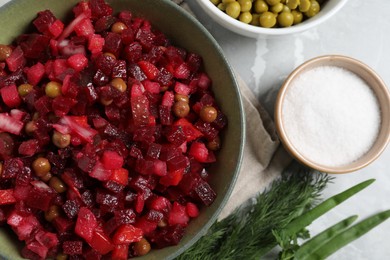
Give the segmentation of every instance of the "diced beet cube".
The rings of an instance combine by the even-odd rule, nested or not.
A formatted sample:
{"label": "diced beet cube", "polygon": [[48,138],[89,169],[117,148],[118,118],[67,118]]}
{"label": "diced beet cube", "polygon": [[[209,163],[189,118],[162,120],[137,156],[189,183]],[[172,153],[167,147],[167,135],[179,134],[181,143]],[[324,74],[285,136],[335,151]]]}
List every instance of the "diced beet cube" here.
{"label": "diced beet cube", "polygon": [[186,141],[189,142],[194,140],[198,138],[203,136],[202,132],[195,128],[188,120],[184,118],[180,118],[173,124],[181,127],[183,131],[186,136]]}
{"label": "diced beet cube", "polygon": [[139,61],[137,64],[142,70],[144,72],[148,79],[152,80],[156,78],[158,76],[159,72],[158,68],[151,63],[147,61]]}
{"label": "diced beet cube", "polygon": [[199,88],[206,89],[208,89],[211,85],[211,80],[205,73],[201,73],[199,79],[198,84]]}
{"label": "diced beet cube", "polygon": [[174,72],[174,77],[180,79],[188,79],[190,76],[191,72],[189,67],[187,63],[183,62],[177,67],[176,68]]}
{"label": "diced beet cube", "polygon": [[150,239],[152,243],[156,245],[157,248],[161,248],[169,246],[177,245],[180,241],[184,235],[184,227],[181,225],[175,225],[173,226],[168,226],[164,228],[160,229],[152,235],[151,239]]}
{"label": "diced beet cube", "polygon": [[195,188],[195,192],[198,196],[201,201],[207,206],[210,206],[214,201],[216,197],[216,193],[215,192],[207,182],[203,181],[201,181],[199,185],[196,187]]}
{"label": "diced beet cube", "polygon": [[6,60],[7,65],[9,70],[12,72],[14,72],[18,70],[19,69],[23,68],[26,62],[26,58],[25,60],[23,51],[20,46],[18,46],[13,50],[11,54]]}
{"label": "diced beet cube", "polygon": [[115,245],[125,244],[129,244],[131,243],[140,241],[143,237],[143,232],[141,229],[137,228],[130,224],[124,224],[118,228],[113,237],[112,240]]}
{"label": "diced beet cube", "polygon": [[41,116],[43,116],[49,113],[52,109],[51,105],[52,101],[52,99],[46,95],[42,96],[36,101],[34,105],[35,109],[39,112]]}
{"label": "diced beet cube", "polygon": [[122,40],[120,34],[110,32],[109,31],[104,39],[105,41],[103,49],[104,52],[108,52],[114,54],[115,56],[119,56],[120,50],[121,52]]}
{"label": "diced beet cube", "polygon": [[166,176],[167,174],[167,165],[165,161],[157,160],[159,159],[154,159],[153,162],[153,173],[159,176]]}
{"label": "diced beet cube", "polygon": [[128,67],[128,74],[135,79],[139,81],[143,81],[147,79],[147,77],[140,67],[139,68],[138,64],[130,63]]}
{"label": "diced beet cube", "polygon": [[75,229],[75,233],[82,238],[84,238],[87,242],[91,241],[93,237],[94,231],[98,224],[95,216],[92,212],[92,211],[85,207],[81,207],[79,211],[78,217],[76,223]]}
{"label": "diced beet cube", "polygon": [[95,22],[94,27],[96,32],[102,32],[110,29],[110,28],[116,21],[117,20],[116,17],[114,17],[110,15],[111,16],[105,16],[100,18]]}
{"label": "diced beet cube", "polygon": [[184,172],[182,168],[181,168],[177,170],[173,170],[169,172],[168,173],[168,174],[160,178],[159,183],[167,187],[170,186],[176,186],[179,184],[183,177],[183,172]]}
{"label": "diced beet cube", "polygon": [[186,211],[189,217],[194,218],[198,217],[199,213],[199,210],[195,203],[189,202],[187,202],[186,207]]}
{"label": "diced beet cube", "polygon": [[78,36],[83,36],[88,38],[90,36],[94,34],[94,28],[90,19],[86,18],[79,22],[74,28],[74,30]]}
{"label": "diced beet cube", "polygon": [[103,0],[92,0],[88,2],[91,10],[92,18],[96,19],[101,17],[108,16],[112,15],[113,11],[112,7]]}
{"label": "diced beet cube", "polygon": [[53,13],[49,10],[45,10],[45,11],[38,12],[38,16],[33,22],[34,26],[36,27],[39,32],[44,33],[47,29],[48,25],[52,24],[56,19]]}
{"label": "diced beet cube", "polygon": [[56,234],[42,230],[40,230],[36,233],[35,238],[35,240],[40,244],[47,248],[48,249],[52,248],[58,245],[59,242]]}
{"label": "diced beet cube", "polygon": [[160,72],[156,78],[155,77],[155,81],[159,82],[161,85],[165,86],[170,85],[173,77],[172,73],[165,68],[163,66],[161,69],[160,67]]}
{"label": "diced beet cube", "polygon": [[29,241],[26,246],[26,248],[32,252],[36,253],[41,259],[45,259],[47,255],[48,251],[48,248],[38,242],[39,241],[34,240],[33,241]]}
{"label": "diced beet cube", "polygon": [[160,93],[160,85],[159,83],[147,80],[143,81],[142,83],[147,91],[151,93],[156,94]]}
{"label": "diced beet cube", "polygon": [[50,34],[53,38],[57,38],[62,33],[64,28],[64,24],[59,20],[58,19],[48,27],[48,30]]}
{"label": "diced beet cube", "polygon": [[80,207],[80,203],[76,200],[67,200],[62,206],[62,208],[69,219],[72,219],[76,217],[79,211]]}
{"label": "diced beet cube", "polygon": [[136,227],[142,230],[142,232],[146,235],[147,235],[153,232],[157,227],[157,223],[150,221],[149,221],[144,217],[142,217],[138,219],[134,225]]}
{"label": "diced beet cube", "polygon": [[186,207],[176,202],[175,201],[169,215],[168,222],[170,226],[179,225],[185,226],[188,224],[189,218],[186,211]]}
{"label": "diced beet cube", "polygon": [[131,105],[134,124],[138,126],[143,125],[147,125],[149,122],[149,114],[150,116],[149,107],[149,102],[148,100],[144,95],[132,98],[131,99]]}
{"label": "diced beet cube", "polygon": [[209,152],[205,144],[200,142],[193,142],[191,145],[189,152],[189,155],[194,157],[197,161],[202,162],[207,162]]}
{"label": "diced beet cube", "polygon": [[198,120],[194,125],[194,127],[200,131],[208,140],[212,140],[216,138],[218,136],[219,130],[215,128],[212,124],[201,121],[203,120]]}
{"label": "diced beet cube", "polygon": [[3,179],[15,178],[17,175],[22,174],[24,166],[24,165],[21,159],[17,158],[9,158],[11,159],[6,159],[4,162],[1,177]]}
{"label": "diced beet cube", "polygon": [[52,100],[52,109],[53,109],[55,114],[60,117],[65,116],[77,103],[78,102],[74,99],[67,97],[62,96],[58,96]]}
{"label": "diced beet cube", "polygon": [[25,215],[24,213],[13,210],[8,217],[7,222],[11,227],[16,234],[18,236],[19,240],[24,240],[28,239],[33,231],[40,226],[39,222],[36,217],[31,214]]}
{"label": "diced beet cube", "polygon": [[27,197],[25,201],[28,206],[34,208],[39,209],[45,211],[47,211],[49,208],[55,195],[54,191],[42,181],[32,181],[31,183],[33,186],[28,197]]}
{"label": "diced beet cube", "polygon": [[90,50],[92,54],[96,54],[100,52],[102,52],[104,44],[105,44],[104,38],[102,37],[98,34],[92,34],[94,35],[90,36],[88,43],[88,50]]}
{"label": "diced beet cube", "polygon": [[26,259],[35,260],[41,260],[42,258],[41,256],[27,248],[27,246],[24,246],[21,250],[21,256]]}
{"label": "diced beet cube", "polygon": [[74,227],[74,223],[72,220],[62,217],[58,216],[60,217],[56,217],[53,221],[53,224],[54,226],[58,232],[59,233],[63,233],[67,231],[69,231]]}
{"label": "diced beet cube", "polygon": [[173,106],[174,100],[174,96],[173,92],[169,91],[166,91],[163,96],[162,100],[161,105],[164,106],[171,108]]}
{"label": "diced beet cube", "polygon": [[126,61],[122,60],[118,60],[116,63],[116,64],[112,70],[112,77],[115,78],[121,78],[126,79],[127,77]]}
{"label": "diced beet cube", "polygon": [[119,11],[118,18],[127,25],[129,26],[131,23],[133,16],[131,12],[127,10],[124,10],[120,12]]}
{"label": "diced beet cube", "polygon": [[142,28],[141,28],[136,32],[135,37],[135,39],[139,41],[141,43],[142,47],[146,49],[146,50],[150,50],[152,47],[154,43],[154,41],[155,35],[149,30],[145,30]]}
{"label": "diced beet cube", "polygon": [[90,246],[99,253],[99,254],[104,255],[108,253],[114,249],[114,247],[110,240],[110,238],[106,235],[105,235],[103,231],[95,230],[92,237],[91,241],[89,243]]}
{"label": "diced beet cube", "polygon": [[7,189],[5,190],[0,190],[0,205],[4,205],[13,204],[16,202],[16,199],[13,194],[13,189]]}
{"label": "diced beet cube", "polygon": [[102,157],[101,156],[101,161],[103,164],[104,168],[108,169],[109,170],[114,170],[119,169],[122,167],[124,160],[122,156],[120,156],[117,152],[106,150],[108,151],[104,151]]}
{"label": "diced beet cube", "polygon": [[145,218],[149,221],[156,223],[158,223],[164,218],[164,214],[158,211],[151,209],[153,210],[148,211],[145,216]]}
{"label": "diced beet cube", "polygon": [[26,156],[32,156],[37,153],[40,147],[39,144],[38,140],[34,139],[30,139],[21,143],[18,149],[19,154]]}
{"label": "diced beet cube", "polygon": [[136,216],[135,211],[134,213],[133,209],[123,209],[125,210],[121,210],[115,211],[114,216],[115,221],[118,225],[127,224],[131,224],[135,222]]}
{"label": "diced beet cube", "polygon": [[50,42],[50,37],[45,35],[32,33],[34,34],[29,34],[18,38],[18,43],[22,50],[25,58],[30,59],[45,59],[47,58],[47,54],[46,49]]}
{"label": "diced beet cube", "polygon": [[187,85],[177,81],[175,84],[174,89],[176,93],[183,95],[189,95],[191,91],[191,88]]}
{"label": "diced beet cube", "polygon": [[193,53],[188,53],[187,58],[186,56],[186,61],[188,65],[190,70],[193,72],[197,72],[201,66],[202,62],[202,57],[200,55]]}
{"label": "diced beet cube", "polygon": [[120,244],[122,245],[115,245],[115,246],[112,252],[111,259],[122,260],[127,260],[128,258],[129,245],[125,244]]}
{"label": "diced beet cube", "polygon": [[16,85],[13,84],[13,85],[6,86],[0,89],[0,93],[2,98],[4,102],[8,107],[13,108],[18,107],[21,103],[22,100],[21,99],[18,93],[18,91]]}
{"label": "diced beet cube", "polygon": [[99,190],[96,196],[96,202],[102,206],[100,207],[106,207],[108,211],[113,212],[118,208],[120,207],[119,203],[120,203],[119,199],[117,196],[107,193],[107,191],[103,191]]}
{"label": "diced beet cube", "polygon": [[74,70],[79,72],[80,71],[84,69],[88,64],[88,60],[85,56],[85,55],[78,53],[80,54],[75,54],[71,56],[67,59],[68,65],[74,69]]}
{"label": "diced beet cube", "polygon": [[135,63],[139,61],[142,55],[142,48],[141,44],[137,42],[134,42],[124,47],[124,53],[127,61],[131,63]]}
{"label": "diced beet cube", "polygon": [[124,186],[128,184],[128,170],[127,170],[123,168],[119,168],[119,169],[112,170],[112,174],[110,180],[111,180],[121,185],[125,185]]}
{"label": "diced beet cube", "polygon": [[180,145],[187,140],[187,138],[181,126],[171,125],[173,126],[167,126],[165,136],[169,142],[176,145]]}
{"label": "diced beet cube", "polygon": [[[24,126],[23,122],[19,120],[17,120],[5,113],[0,113],[0,132],[7,132],[12,134],[19,135]],[[1,153],[1,143],[0,145],[0,155]]]}
{"label": "diced beet cube", "polygon": [[43,64],[39,62],[34,65],[30,67],[27,71],[27,78],[29,83],[34,86],[38,84],[41,80],[45,73],[45,69]]}
{"label": "diced beet cube", "polygon": [[82,241],[64,241],[62,246],[63,252],[64,254],[71,255],[81,255],[83,251],[83,245]]}
{"label": "diced beet cube", "polygon": [[165,197],[161,196],[159,196],[155,198],[150,202],[149,207],[151,209],[153,209],[157,211],[165,213],[165,214],[169,212],[172,206],[172,205],[169,200]]}

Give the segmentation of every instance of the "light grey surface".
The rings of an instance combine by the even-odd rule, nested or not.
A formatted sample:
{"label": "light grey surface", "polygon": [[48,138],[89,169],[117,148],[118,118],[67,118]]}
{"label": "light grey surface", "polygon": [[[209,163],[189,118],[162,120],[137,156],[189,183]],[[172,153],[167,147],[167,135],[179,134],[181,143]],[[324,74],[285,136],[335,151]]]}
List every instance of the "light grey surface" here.
{"label": "light grey surface", "polygon": [[[203,13],[195,0],[187,0],[198,18],[219,42],[231,64],[246,82],[269,112],[273,114],[273,107],[276,93],[286,77],[296,66],[313,57],[328,54],[342,54],[358,59],[372,67],[390,87],[390,16],[390,1],[378,0],[350,0],[338,14],[317,28],[298,35],[284,38],[268,40],[247,38],[228,31],[215,23]],[[361,181],[371,178],[378,180],[368,188],[319,219],[309,229],[313,235],[348,215],[359,214],[359,220],[384,209],[390,209],[390,148],[387,148],[380,158],[371,165],[360,171],[343,175],[335,175],[334,184],[330,184],[324,194],[325,198],[335,194]],[[390,219],[361,238],[334,254],[330,259],[369,259],[390,259]],[[0,6],[4,4],[10,0],[0,0]]]}
{"label": "light grey surface", "polygon": [[[388,14],[390,10],[390,1],[376,0],[369,1],[363,0],[351,0],[333,17],[316,28],[298,35],[284,38],[267,40],[247,38],[231,32],[214,23],[202,10],[194,0],[187,0],[197,17],[219,42],[232,65],[243,78],[269,112],[272,114],[276,94],[283,81],[292,70],[303,62],[313,57],[328,54],[338,54],[350,56],[363,62],[372,67],[390,88],[390,18]],[[324,193],[324,197],[329,197],[361,181],[374,177],[377,181],[365,190],[336,208],[312,224],[309,229],[313,235],[347,216],[358,214],[360,219],[383,210],[390,209],[390,149],[389,146],[377,161],[360,171],[343,175],[335,175],[334,183],[329,185]],[[378,227],[331,256],[329,259],[369,259],[390,259],[390,219]]]}

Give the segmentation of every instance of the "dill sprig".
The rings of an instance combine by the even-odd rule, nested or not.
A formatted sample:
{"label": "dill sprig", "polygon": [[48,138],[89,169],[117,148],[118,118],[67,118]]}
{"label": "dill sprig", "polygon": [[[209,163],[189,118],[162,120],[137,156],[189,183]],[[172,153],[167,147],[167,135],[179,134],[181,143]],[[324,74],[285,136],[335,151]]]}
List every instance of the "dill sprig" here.
{"label": "dill sprig", "polygon": [[321,193],[331,179],[329,175],[309,169],[295,162],[294,162],[284,170],[280,178],[274,181],[270,187],[246,205],[238,208],[230,215],[221,221],[213,224],[205,236],[198,240],[192,247],[175,259],[178,260],[185,260],[189,259],[193,260],[246,259],[258,259],[266,254],[277,245],[277,241],[272,231],[282,229],[294,219],[311,208],[318,203]]}

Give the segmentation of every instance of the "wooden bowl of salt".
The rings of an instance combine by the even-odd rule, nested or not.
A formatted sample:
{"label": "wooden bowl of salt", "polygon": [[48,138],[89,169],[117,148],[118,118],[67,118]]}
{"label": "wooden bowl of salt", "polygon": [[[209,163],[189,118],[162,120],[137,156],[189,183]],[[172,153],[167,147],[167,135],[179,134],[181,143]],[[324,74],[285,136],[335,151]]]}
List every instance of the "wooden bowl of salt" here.
{"label": "wooden bowl of salt", "polygon": [[336,173],[346,173],[358,170],[366,166],[379,157],[386,147],[390,138],[390,96],[386,85],[376,72],[365,64],[353,58],[337,55],[319,56],[307,61],[295,69],[287,78],[279,91],[275,106],[275,121],[278,134],[286,150],[295,158],[302,163],[321,172]]}

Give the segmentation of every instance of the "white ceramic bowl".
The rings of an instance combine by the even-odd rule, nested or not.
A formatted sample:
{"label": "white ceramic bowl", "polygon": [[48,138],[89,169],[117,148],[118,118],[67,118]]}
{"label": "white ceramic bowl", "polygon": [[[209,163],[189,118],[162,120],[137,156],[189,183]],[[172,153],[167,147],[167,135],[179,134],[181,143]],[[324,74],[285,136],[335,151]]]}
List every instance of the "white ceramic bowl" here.
{"label": "white ceramic bowl", "polygon": [[315,16],[302,22],[302,23],[285,28],[265,28],[246,24],[229,16],[224,12],[220,10],[209,0],[198,0],[197,2],[208,15],[219,24],[227,29],[239,34],[249,37],[256,38],[273,38],[277,37],[290,35],[302,32],[315,27],[320,24],[327,20],[335,14],[345,5],[348,0],[328,0],[323,4],[320,12]]}

